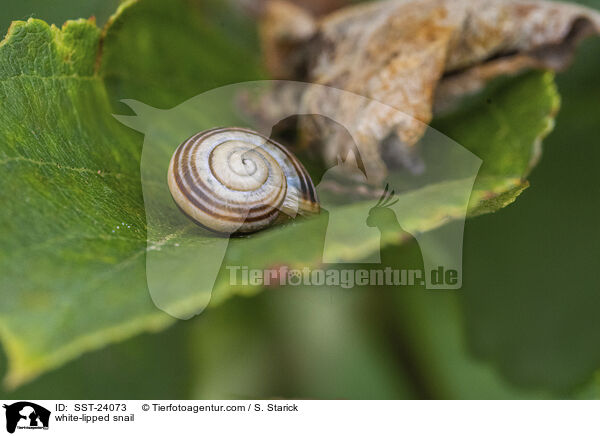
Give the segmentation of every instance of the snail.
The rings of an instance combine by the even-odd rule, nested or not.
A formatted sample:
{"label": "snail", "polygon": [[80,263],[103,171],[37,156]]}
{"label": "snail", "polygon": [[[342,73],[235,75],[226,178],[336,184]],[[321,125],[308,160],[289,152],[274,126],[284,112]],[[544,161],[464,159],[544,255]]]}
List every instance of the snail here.
{"label": "snail", "polygon": [[317,214],[320,208],[315,188],[309,175],[299,160],[282,145],[250,129],[233,127],[229,128],[217,128],[197,133],[178,146],[171,159],[168,172],[168,184],[172,197],[179,208],[191,219],[202,226],[218,233],[230,234],[255,232],[290,217]]}

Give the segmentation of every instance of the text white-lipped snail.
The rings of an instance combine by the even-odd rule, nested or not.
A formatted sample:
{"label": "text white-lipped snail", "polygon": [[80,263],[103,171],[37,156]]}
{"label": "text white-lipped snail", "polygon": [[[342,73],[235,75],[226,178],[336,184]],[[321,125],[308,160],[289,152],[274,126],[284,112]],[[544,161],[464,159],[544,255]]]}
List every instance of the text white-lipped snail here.
{"label": "text white-lipped snail", "polygon": [[168,172],[168,185],[173,198],[180,209],[192,220],[213,231],[226,234],[255,232],[271,225],[287,216],[319,214],[320,208],[315,188],[306,170],[296,157],[280,144],[252,130],[234,127],[212,129],[198,133],[181,144],[174,153],[171,159]]}

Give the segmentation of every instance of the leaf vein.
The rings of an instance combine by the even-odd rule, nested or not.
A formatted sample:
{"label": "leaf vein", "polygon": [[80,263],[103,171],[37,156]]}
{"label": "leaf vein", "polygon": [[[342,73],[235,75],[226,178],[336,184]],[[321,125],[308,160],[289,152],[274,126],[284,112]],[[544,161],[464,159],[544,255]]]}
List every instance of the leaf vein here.
{"label": "leaf vein", "polygon": [[29,163],[40,166],[52,166],[61,169],[76,172],[83,173],[87,173],[103,177],[108,176],[117,178],[128,177],[133,177],[126,174],[120,173],[108,172],[100,170],[93,170],[88,168],[80,167],[75,167],[67,166],[54,162],[50,162],[32,159],[21,156],[16,156],[14,157],[10,157],[0,160],[0,165],[5,165],[14,162],[22,162]]}

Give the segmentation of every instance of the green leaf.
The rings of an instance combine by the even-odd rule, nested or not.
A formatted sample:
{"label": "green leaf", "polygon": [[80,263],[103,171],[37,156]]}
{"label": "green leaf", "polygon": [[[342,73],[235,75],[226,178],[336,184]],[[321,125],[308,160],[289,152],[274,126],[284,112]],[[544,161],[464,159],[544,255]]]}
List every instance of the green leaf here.
{"label": "green leaf", "polygon": [[[2,172],[0,183],[2,210],[0,218],[4,230],[0,237],[3,249],[0,255],[1,281],[0,335],[8,357],[9,369],[5,377],[6,386],[16,386],[85,352],[142,332],[161,329],[174,321],[152,305],[146,287],[144,258],[146,247],[146,227],[139,175],[139,137],[114,119],[104,79],[95,70],[102,49],[105,55],[112,50],[110,43],[101,44],[101,32],[92,22],[83,20],[68,22],[61,30],[38,20],[14,23],[0,48],[0,161]],[[120,10],[132,17],[147,14],[145,4],[156,10],[156,2],[125,4]],[[221,71],[217,68],[204,73],[213,85],[221,79]],[[192,46],[195,36],[192,32],[187,41],[178,41],[185,47]],[[184,2],[179,2],[172,7],[185,16]],[[184,33],[177,22],[170,22],[171,31]],[[241,71],[237,81],[250,77]],[[119,24],[119,29],[127,30],[127,25]],[[210,46],[195,52],[213,50]],[[159,38],[166,37],[167,27]]]}
{"label": "green leaf", "polygon": [[600,234],[597,230],[600,217],[600,204],[597,200],[600,125],[598,121],[597,103],[600,98],[600,84],[597,73],[600,68],[600,42],[597,38],[582,44],[572,69],[556,77],[563,101],[555,131],[546,139],[543,162],[531,176],[531,187],[516,205],[499,213],[470,222],[465,236],[465,285],[462,291],[465,328],[469,344],[476,355],[494,365],[505,378],[524,387],[550,387],[563,395],[587,382],[595,371],[597,399],[597,371],[600,366],[600,296],[597,285],[600,275],[597,265],[600,243]]}
{"label": "green leaf", "polygon": [[2,303],[0,318],[0,335],[9,358],[10,370],[6,377],[8,386],[15,386],[88,350],[142,331],[163,328],[171,321],[155,311],[144,290],[144,268],[145,224],[139,187],[138,146],[133,135],[110,118],[111,109],[103,82],[94,72],[100,32],[93,23],[84,20],[69,22],[60,30],[38,20],[14,23],[0,48],[0,132],[2,175],[0,182],[3,231],[1,235]]}
{"label": "green leaf", "polygon": [[[138,103],[132,104],[139,116],[120,118],[146,133],[145,149],[142,164],[146,205],[149,229],[148,282],[153,298],[162,309],[179,318],[187,318],[202,311],[208,303],[217,304],[237,293],[248,295],[261,291],[261,287],[248,285],[232,286],[227,268],[241,265],[260,270],[283,264],[291,268],[322,264],[324,243],[331,229],[332,213],[344,218],[334,226],[335,239],[328,249],[328,256],[348,262],[359,261],[383,246],[397,242],[403,231],[382,228],[372,233],[363,232],[357,237],[357,228],[363,228],[365,219],[374,202],[364,201],[330,207],[327,214],[311,220],[297,220],[287,225],[273,228],[242,238],[233,238],[227,241],[190,224],[173,203],[164,179],[171,154],[179,143],[196,132],[218,125],[236,125],[241,122],[218,101],[230,101],[229,94],[235,94],[242,85],[197,98],[168,111],[157,111]],[[524,179],[539,156],[540,141],[550,130],[558,105],[558,98],[551,73],[531,73],[511,81],[500,81],[460,113],[439,121],[438,128],[463,145],[481,155],[485,162],[470,197],[469,214],[474,215],[497,210],[512,202],[528,184]],[[445,179],[398,195],[397,210],[402,210],[402,227],[413,235],[426,233],[452,220],[464,218],[466,200],[459,195],[470,182],[467,171],[465,178]],[[452,168],[449,175],[460,174],[460,169]],[[206,260],[199,266],[194,260],[200,257]]]}
{"label": "green leaf", "polygon": [[[38,20],[14,23],[0,47],[0,193],[3,207],[0,215],[2,251],[0,255],[0,334],[10,366],[4,380],[9,387],[17,386],[86,352],[143,332],[161,330],[174,321],[153,306],[146,284],[145,258],[147,250],[145,213],[140,180],[140,136],[111,118],[118,99],[133,98],[165,108],[212,87],[261,77],[257,50],[225,36],[218,23],[208,18],[220,8],[214,2],[198,10],[182,0],[166,3],[152,0],[124,3],[103,33],[91,22],[83,20],[68,22],[61,30]],[[526,185],[525,178],[538,152],[540,138],[547,132],[556,111],[557,98],[551,75],[536,73],[519,78],[496,89],[492,106],[479,100],[468,113],[439,125],[442,130],[491,164],[484,167],[470,201],[471,213],[491,212],[511,202]],[[327,215],[311,220],[302,220],[232,242],[223,265],[252,257],[251,267],[263,267],[283,262],[293,265],[308,265],[320,262]],[[441,199],[436,208],[411,217],[415,230],[427,231],[461,215],[455,199],[445,194],[457,180],[449,180],[405,194],[406,205],[431,197]],[[150,248],[168,257],[178,244],[213,243],[215,239],[177,217],[172,225],[150,235]],[[256,293],[260,288],[230,287],[224,269],[215,287],[211,304],[218,304],[236,293]],[[335,247],[341,258],[358,260],[379,248],[379,240],[373,238],[356,247]],[[205,296],[192,293],[174,296],[169,303],[193,313],[206,305]],[[343,206],[338,210],[350,215],[364,212],[364,205]],[[398,239],[388,233],[383,244]]]}
{"label": "green leaf", "polygon": [[7,391],[0,388],[0,396],[5,399],[35,398],[41,400],[84,400],[131,399],[146,400],[150,398],[171,399],[187,398],[190,394],[190,383],[189,376],[196,369],[190,366],[187,324],[180,323],[162,332],[151,334],[143,334],[106,348],[88,353],[78,359],[69,362],[60,368],[14,390]]}

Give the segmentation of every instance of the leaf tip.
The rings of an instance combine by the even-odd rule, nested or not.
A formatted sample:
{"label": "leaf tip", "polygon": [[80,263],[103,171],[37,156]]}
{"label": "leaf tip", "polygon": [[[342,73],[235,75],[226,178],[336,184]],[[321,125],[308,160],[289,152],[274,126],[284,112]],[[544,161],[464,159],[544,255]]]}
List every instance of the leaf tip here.
{"label": "leaf tip", "polygon": [[15,38],[17,38],[25,31],[29,28],[35,26],[47,29],[50,29],[50,27],[45,21],[31,17],[26,20],[27,21],[19,20],[12,21],[2,41],[0,41],[0,47]]}

